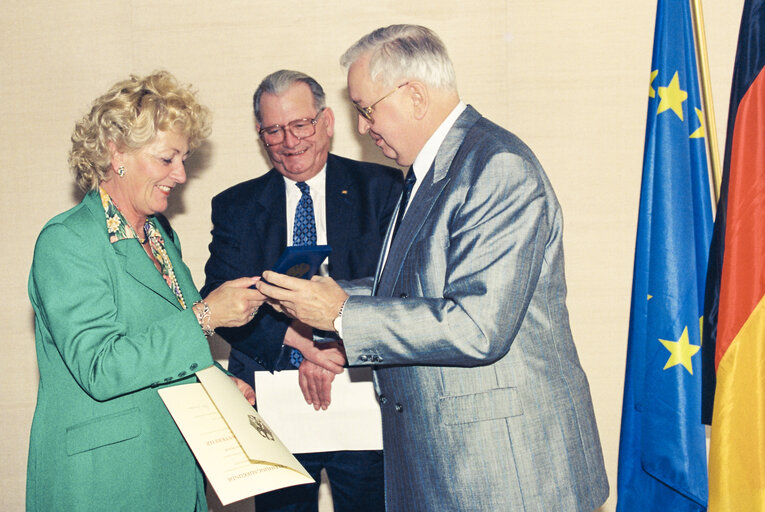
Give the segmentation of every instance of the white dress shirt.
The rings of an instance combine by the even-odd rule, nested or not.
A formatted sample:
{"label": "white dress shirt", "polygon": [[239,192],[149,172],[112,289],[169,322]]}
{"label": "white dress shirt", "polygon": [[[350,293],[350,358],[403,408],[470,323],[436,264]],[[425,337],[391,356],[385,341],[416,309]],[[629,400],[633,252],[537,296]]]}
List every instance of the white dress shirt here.
{"label": "white dress shirt", "polygon": [[412,170],[417,178],[407,204],[407,209],[415,196],[424,177],[427,173],[433,163],[437,153],[441,146],[447,134],[466,107],[465,103],[460,101],[434,132],[425,144],[418,154],[412,166]]}

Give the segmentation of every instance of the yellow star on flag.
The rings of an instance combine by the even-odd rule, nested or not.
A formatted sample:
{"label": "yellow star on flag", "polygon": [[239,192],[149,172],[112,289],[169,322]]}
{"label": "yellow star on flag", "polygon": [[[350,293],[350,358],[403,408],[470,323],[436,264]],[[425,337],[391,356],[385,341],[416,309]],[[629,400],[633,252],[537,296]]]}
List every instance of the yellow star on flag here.
{"label": "yellow star on flag", "polygon": [[680,89],[679,82],[678,73],[676,72],[667,87],[658,87],[658,94],[661,99],[657,112],[659,114],[669,109],[670,109],[683,121],[682,103],[686,100],[688,96],[687,92]]}
{"label": "yellow star on flag", "polygon": [[697,129],[692,133],[689,138],[705,138],[705,132],[704,123],[702,117],[702,112],[699,108],[695,108],[696,114],[700,125],[698,129]]}
{"label": "yellow star on flag", "polygon": [[665,370],[681,363],[692,376],[693,372],[691,358],[699,351],[700,346],[689,344],[688,329],[686,325],[678,341],[673,341],[658,339],[671,354],[663,369]]}
{"label": "yellow star on flag", "polygon": [[658,70],[655,70],[651,72],[649,85],[649,98],[654,98],[656,94],[656,92],[652,85],[654,81],[658,74]]}

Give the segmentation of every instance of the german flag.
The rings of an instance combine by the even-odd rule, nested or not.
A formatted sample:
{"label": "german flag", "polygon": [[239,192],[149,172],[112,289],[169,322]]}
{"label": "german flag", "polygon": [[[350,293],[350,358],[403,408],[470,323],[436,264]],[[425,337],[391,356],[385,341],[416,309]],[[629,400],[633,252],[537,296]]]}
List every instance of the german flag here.
{"label": "german flag", "polygon": [[[765,511],[765,69],[765,0],[745,0],[742,17],[731,92],[721,194],[710,252],[705,302],[704,355],[706,376],[713,366],[716,371],[716,384],[707,379],[706,398],[714,391],[709,468],[709,511]],[[708,420],[710,411],[707,406],[704,418]]]}

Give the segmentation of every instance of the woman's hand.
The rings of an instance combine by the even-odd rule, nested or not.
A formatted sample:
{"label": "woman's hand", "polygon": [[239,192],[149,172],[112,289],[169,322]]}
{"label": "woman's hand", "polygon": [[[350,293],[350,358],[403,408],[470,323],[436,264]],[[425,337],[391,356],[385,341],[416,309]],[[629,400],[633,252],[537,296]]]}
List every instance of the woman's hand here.
{"label": "woman's hand", "polygon": [[221,327],[237,327],[243,325],[252,320],[255,314],[264,301],[266,297],[253,287],[260,277],[244,277],[226,282],[208,294],[204,299],[210,310],[209,328],[214,329]]}

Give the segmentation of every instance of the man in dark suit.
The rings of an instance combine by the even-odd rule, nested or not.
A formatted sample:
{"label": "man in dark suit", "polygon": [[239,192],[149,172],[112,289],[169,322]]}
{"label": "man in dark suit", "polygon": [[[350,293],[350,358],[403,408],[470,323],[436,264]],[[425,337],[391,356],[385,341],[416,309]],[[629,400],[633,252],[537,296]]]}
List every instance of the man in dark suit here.
{"label": "man in dark suit", "polygon": [[386,156],[409,169],[400,207],[403,217],[392,225],[389,249],[381,252],[384,263],[374,279],[337,284],[326,276],[308,282],[267,271],[257,285],[275,307],[319,329],[334,330],[340,335],[350,365],[373,365],[382,413],[385,460],[386,505],[389,510],[446,511],[591,511],[604,503],[609,491],[587,378],[579,362],[569,325],[563,257],[562,214],[550,182],[535,155],[518,137],[489,121],[459,99],[453,67],[442,41],[427,27],[396,25],[375,30],[355,43],[340,60],[348,69],[348,94],[358,112],[358,131],[369,134]]}
{"label": "man in dark suit", "polygon": [[[274,167],[264,175],[237,185],[221,193],[212,200],[212,239],[203,295],[234,276],[258,275],[273,266],[287,245],[298,244],[299,232],[309,217],[312,243],[331,245],[332,251],[325,268],[330,276],[341,279],[354,279],[374,273],[378,256],[392,212],[401,190],[401,173],[393,168],[350,160],[328,153],[334,126],[334,113],[325,104],[325,93],[317,81],[302,73],[281,69],[263,79],[254,96],[254,109],[258,132]],[[301,373],[341,373],[344,360],[336,343],[314,344],[312,328],[264,306],[250,323],[240,328],[219,329],[218,333],[232,345],[228,370],[253,385],[253,372],[259,370],[273,371],[298,367]],[[378,451],[341,451],[299,454],[297,458],[318,482],[321,468],[327,469],[336,511],[384,510],[382,453]],[[256,512],[316,510],[318,483],[271,492],[256,497]],[[306,432],[310,432],[311,415],[318,414],[306,404]]]}

